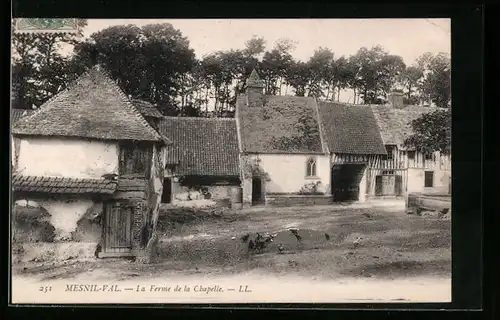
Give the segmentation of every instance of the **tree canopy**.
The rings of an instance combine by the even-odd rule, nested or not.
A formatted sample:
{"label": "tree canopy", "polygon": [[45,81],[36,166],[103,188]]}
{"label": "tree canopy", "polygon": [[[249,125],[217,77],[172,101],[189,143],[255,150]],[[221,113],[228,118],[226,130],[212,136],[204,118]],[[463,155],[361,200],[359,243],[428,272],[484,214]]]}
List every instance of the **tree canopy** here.
{"label": "tree canopy", "polygon": [[430,154],[437,151],[447,155],[451,154],[451,109],[439,109],[432,112],[424,114],[418,118],[412,121],[411,125],[414,133],[406,139],[404,143],[406,147],[414,149],[425,154]]}
{"label": "tree canopy", "polygon": [[[265,94],[308,96],[338,102],[342,90],[352,90],[354,99],[351,103],[377,104],[386,103],[388,93],[396,88],[404,91],[406,104],[434,104],[441,107],[450,107],[451,93],[451,81],[450,58],[445,54],[424,53],[413,65],[406,66],[401,57],[390,53],[380,46],[369,48],[363,47],[350,56],[337,56],[332,48],[318,47],[307,61],[301,61],[294,58],[295,42],[285,38],[269,44],[261,37],[254,36],[246,41],[244,47],[216,52],[197,58],[187,38],[170,23],[161,23],[142,26],[130,25],[113,26],[100,30],[86,39],[79,35],[14,34],[12,42],[13,50],[12,64],[14,108],[29,108],[33,105],[38,106],[65,87],[69,82],[95,63],[103,64],[125,93],[135,98],[146,100],[158,106],[165,114],[185,116],[233,116],[237,95],[245,91],[245,81],[253,69],[257,70],[265,85]],[[59,48],[65,45],[73,46],[73,52],[68,56],[61,55]],[[88,21],[81,19],[81,27],[85,26]]]}

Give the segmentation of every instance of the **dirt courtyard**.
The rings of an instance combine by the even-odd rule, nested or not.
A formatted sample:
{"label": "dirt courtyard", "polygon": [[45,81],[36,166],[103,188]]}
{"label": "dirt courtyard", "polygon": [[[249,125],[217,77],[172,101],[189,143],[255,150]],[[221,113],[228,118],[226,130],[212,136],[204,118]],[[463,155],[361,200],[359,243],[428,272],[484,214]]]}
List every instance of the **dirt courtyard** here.
{"label": "dirt courtyard", "polygon": [[[436,217],[408,215],[404,213],[404,203],[380,201],[364,204],[283,208],[256,207],[233,213],[211,217],[200,217],[184,223],[179,223],[168,217],[161,218],[159,227],[162,232],[158,262],[148,265],[121,259],[47,261],[13,265],[13,291],[27,283],[83,283],[164,283],[173,279],[180,283],[225,283],[225,287],[254,284],[253,294],[226,296],[204,295],[212,298],[211,302],[222,301],[258,301],[268,294],[270,286],[282,292],[271,301],[294,301],[284,293],[294,292],[297,302],[309,300],[328,302],[350,300],[448,301],[451,293],[451,221]],[[255,232],[276,234],[274,240],[262,254],[248,254],[247,244],[240,240],[243,235]],[[287,228],[297,228],[301,238],[299,242]],[[177,303],[182,295],[178,295],[171,300]],[[312,286],[312,292],[306,286]]]}

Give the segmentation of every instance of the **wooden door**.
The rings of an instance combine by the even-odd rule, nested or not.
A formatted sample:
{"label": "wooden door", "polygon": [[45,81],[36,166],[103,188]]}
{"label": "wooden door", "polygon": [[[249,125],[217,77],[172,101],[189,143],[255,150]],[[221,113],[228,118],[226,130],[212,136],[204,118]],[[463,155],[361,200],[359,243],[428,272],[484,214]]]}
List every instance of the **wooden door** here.
{"label": "wooden door", "polygon": [[117,202],[105,204],[105,221],[104,225],[105,231],[103,252],[114,253],[129,252],[131,248],[131,233],[132,207]]}
{"label": "wooden door", "polygon": [[400,175],[396,175],[395,178],[395,192],[397,196],[399,196],[403,195],[403,177]]}
{"label": "wooden door", "polygon": [[395,176],[393,175],[383,175],[383,187],[382,185],[383,190],[383,192],[382,190],[383,195],[395,195]]}
{"label": "wooden door", "polygon": [[256,177],[255,176],[252,180],[252,202],[254,203],[258,203],[262,201],[262,181],[260,178]]}
{"label": "wooden door", "polygon": [[383,195],[383,184],[382,177],[384,176],[378,175],[375,178],[375,194],[376,196],[380,196]]}

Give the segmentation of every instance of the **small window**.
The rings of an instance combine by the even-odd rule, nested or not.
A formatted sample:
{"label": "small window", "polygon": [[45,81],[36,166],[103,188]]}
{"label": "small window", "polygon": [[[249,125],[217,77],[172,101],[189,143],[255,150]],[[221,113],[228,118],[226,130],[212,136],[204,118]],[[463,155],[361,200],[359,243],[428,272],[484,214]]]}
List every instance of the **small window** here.
{"label": "small window", "polygon": [[306,169],[306,176],[309,177],[315,177],[316,175],[316,159],[314,158],[310,158],[307,160]]}
{"label": "small window", "polygon": [[393,146],[386,146],[386,148],[387,156],[385,158],[388,160],[392,160],[393,158]]}
{"label": "small window", "polygon": [[410,160],[414,160],[415,158],[415,151],[408,151],[408,159]]}
{"label": "small window", "polygon": [[425,157],[425,160],[433,160],[433,156],[432,153],[426,153],[424,157]]}
{"label": "small window", "polygon": [[394,170],[385,170],[387,171],[383,171],[382,174],[385,175],[393,175],[395,174]]}
{"label": "small window", "polygon": [[424,186],[424,187],[429,188],[433,187],[433,183],[434,173],[433,171],[425,171]]}
{"label": "small window", "polygon": [[121,175],[126,174],[142,174],[146,173],[149,168],[149,164],[151,160],[152,153],[150,149],[147,145],[136,143],[125,143],[120,146],[120,155],[119,172]]}

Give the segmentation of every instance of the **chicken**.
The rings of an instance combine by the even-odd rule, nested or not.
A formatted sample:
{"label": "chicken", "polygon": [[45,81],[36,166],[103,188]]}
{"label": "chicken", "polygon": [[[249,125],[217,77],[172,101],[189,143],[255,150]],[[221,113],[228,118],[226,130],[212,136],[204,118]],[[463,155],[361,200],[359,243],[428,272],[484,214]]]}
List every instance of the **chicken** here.
{"label": "chicken", "polygon": [[278,245],[278,250],[280,254],[283,253],[284,249],[283,245],[281,244]]}
{"label": "chicken", "polygon": [[358,247],[362,238],[363,237],[357,237],[356,241],[355,239],[353,243],[354,247]]}
{"label": "chicken", "polygon": [[255,245],[253,241],[251,239],[248,244],[248,248],[249,250],[253,250],[255,249]]}
{"label": "chicken", "polygon": [[247,234],[245,235],[240,238],[242,241],[243,242],[247,242],[249,238],[250,234]]}
{"label": "chicken", "polygon": [[302,238],[298,233],[298,229],[288,229],[296,238],[299,242],[303,239]]}
{"label": "chicken", "polygon": [[368,218],[371,218],[373,216],[369,213],[365,212],[363,213],[362,214],[362,215]]}

